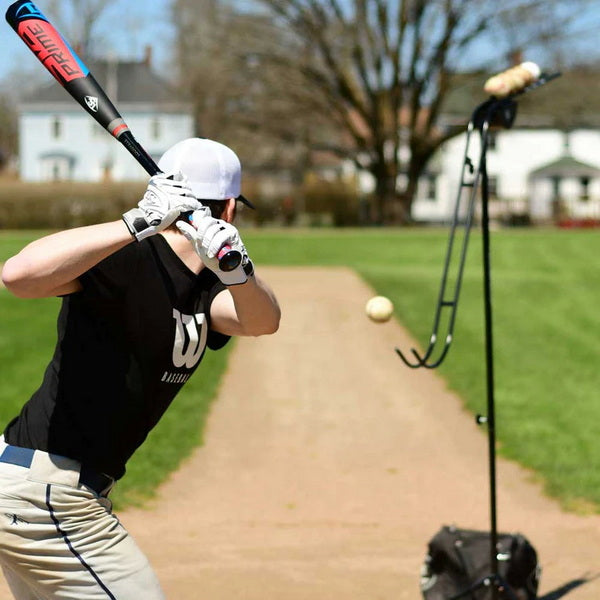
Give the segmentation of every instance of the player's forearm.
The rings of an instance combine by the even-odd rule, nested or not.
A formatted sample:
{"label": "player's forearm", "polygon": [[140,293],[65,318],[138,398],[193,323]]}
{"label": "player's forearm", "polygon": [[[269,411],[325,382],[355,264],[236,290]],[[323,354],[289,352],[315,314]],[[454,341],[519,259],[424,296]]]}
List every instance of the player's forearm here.
{"label": "player's forearm", "polygon": [[272,290],[258,277],[250,277],[247,282],[241,285],[233,285],[228,288],[232,296],[239,324],[242,329],[241,334],[255,336],[274,333],[278,330],[281,314],[280,307]]}
{"label": "player's forearm", "polygon": [[2,282],[14,294],[20,297],[44,297],[69,293],[78,289],[77,278],[102,260],[134,240],[122,220],[108,223],[72,229],[53,234],[32,242],[17,254],[6,262],[2,271]]}

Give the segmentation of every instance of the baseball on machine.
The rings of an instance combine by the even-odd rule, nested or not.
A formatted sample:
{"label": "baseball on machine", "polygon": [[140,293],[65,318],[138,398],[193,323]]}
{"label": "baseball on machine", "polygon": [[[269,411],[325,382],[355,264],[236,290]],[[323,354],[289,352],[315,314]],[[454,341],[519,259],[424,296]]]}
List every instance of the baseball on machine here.
{"label": "baseball on machine", "polygon": [[379,323],[387,322],[391,318],[394,309],[393,304],[387,297],[381,296],[375,296],[368,300],[365,307],[366,315],[373,321]]}

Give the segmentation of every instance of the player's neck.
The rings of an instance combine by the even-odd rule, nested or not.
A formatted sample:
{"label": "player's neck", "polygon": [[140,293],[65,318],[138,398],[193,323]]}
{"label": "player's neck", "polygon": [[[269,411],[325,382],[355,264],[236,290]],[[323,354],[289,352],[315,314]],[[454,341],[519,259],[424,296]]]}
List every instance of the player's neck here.
{"label": "player's neck", "polygon": [[190,242],[178,231],[168,229],[160,233],[164,238],[181,260],[189,269],[197,274],[204,268],[204,265],[193,248]]}

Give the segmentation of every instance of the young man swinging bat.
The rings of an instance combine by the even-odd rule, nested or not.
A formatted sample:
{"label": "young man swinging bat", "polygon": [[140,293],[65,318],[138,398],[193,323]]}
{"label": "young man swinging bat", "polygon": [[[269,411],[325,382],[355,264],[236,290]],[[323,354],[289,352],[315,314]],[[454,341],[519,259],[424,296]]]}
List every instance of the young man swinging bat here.
{"label": "young man swinging bat", "polygon": [[[112,514],[108,495],[114,483],[124,475],[126,462],[143,441],[197,367],[206,348],[220,349],[231,336],[272,334],[279,328],[280,310],[272,290],[257,275],[233,222],[237,200],[251,205],[240,193],[241,168],[237,157],[228,147],[210,140],[195,138],[181,141],[165,153],[158,165],[165,174],[152,177],[142,201],[118,221],[68,230],[36,240],[6,262],[1,278],[13,294],[25,298],[62,296],[57,345],[39,388],[5,429],[0,445],[0,515],[14,515],[14,519],[0,518],[0,564],[16,600],[80,599],[159,600],[165,597],[143,553]],[[242,264],[231,272],[220,271],[217,255],[224,244],[242,253]]]}

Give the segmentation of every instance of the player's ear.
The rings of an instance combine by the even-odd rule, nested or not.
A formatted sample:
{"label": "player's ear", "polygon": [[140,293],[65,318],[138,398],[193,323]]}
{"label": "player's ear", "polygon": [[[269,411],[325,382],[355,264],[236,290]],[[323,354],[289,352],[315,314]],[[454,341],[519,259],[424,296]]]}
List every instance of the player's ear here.
{"label": "player's ear", "polygon": [[236,202],[235,198],[230,198],[225,201],[226,205],[223,211],[221,218],[227,222],[232,223],[235,217],[236,211]]}

